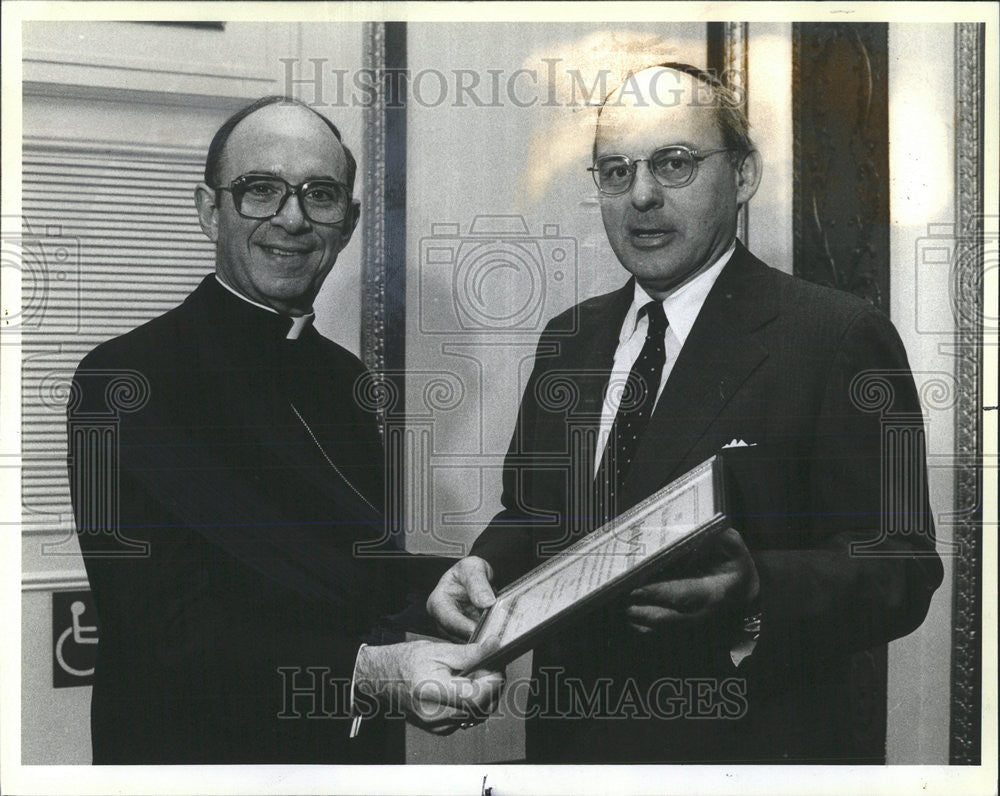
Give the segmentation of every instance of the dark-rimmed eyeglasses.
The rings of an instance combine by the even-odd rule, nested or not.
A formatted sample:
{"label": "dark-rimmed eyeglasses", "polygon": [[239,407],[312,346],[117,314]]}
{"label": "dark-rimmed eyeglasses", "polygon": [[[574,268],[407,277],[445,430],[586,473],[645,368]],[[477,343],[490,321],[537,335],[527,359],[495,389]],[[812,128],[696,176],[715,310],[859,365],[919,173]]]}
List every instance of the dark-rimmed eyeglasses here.
{"label": "dark-rimmed eyeglasses", "polygon": [[279,214],[290,196],[294,195],[298,198],[303,215],[313,223],[332,225],[340,223],[347,217],[352,201],[351,193],[346,185],[332,179],[314,179],[298,185],[292,185],[281,178],[272,175],[246,174],[236,178],[227,186],[220,186],[215,190],[231,192],[236,211],[243,217],[258,220],[271,218]]}
{"label": "dark-rimmed eyeglasses", "polygon": [[660,185],[670,188],[681,188],[691,183],[696,176],[698,164],[709,156],[720,153],[735,151],[728,148],[700,151],[681,145],[672,145],[656,149],[646,158],[631,159],[624,155],[609,155],[598,158],[589,170],[599,191],[608,195],[620,195],[630,190],[633,185],[638,164],[643,161],[648,162],[652,175]]}

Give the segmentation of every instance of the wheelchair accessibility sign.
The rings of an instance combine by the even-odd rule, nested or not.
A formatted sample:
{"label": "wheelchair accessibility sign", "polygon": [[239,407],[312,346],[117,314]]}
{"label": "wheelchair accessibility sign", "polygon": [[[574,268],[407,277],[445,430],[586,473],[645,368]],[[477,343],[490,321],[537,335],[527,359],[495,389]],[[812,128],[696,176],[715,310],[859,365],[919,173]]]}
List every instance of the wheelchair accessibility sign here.
{"label": "wheelchair accessibility sign", "polygon": [[98,633],[96,614],[91,593],[87,591],[53,592],[52,614],[53,618],[53,688],[62,688],[92,684],[97,653]]}

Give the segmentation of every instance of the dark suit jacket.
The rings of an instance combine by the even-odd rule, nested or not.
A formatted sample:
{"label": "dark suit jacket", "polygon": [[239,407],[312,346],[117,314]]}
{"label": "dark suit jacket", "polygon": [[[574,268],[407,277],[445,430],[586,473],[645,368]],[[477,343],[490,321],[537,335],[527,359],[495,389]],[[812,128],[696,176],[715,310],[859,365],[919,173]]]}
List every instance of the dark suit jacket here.
{"label": "dark suit jacket", "polygon": [[[908,633],[920,624],[942,575],[927,504],[920,408],[903,347],[888,318],[859,299],[772,270],[739,246],[712,289],[672,371],[634,459],[617,510],[622,511],[716,453],[735,438],[756,445],[724,451],[730,483],[730,513],[750,549],[761,578],[762,633],[752,657],[736,669],[728,655],[740,617],[649,638],[628,630],[619,605],[606,607],[539,646],[533,655],[538,687],[527,737],[529,762],[784,761],[877,762],[885,753],[858,741],[851,727],[861,707],[852,696],[850,656]],[[618,291],[589,300],[553,320],[542,334],[534,368],[526,387],[504,473],[503,510],[477,540],[472,551],[491,562],[501,586],[592,527],[592,453],[572,440],[593,439],[621,323],[633,296],[632,282]],[[906,505],[883,504],[883,494],[911,496]],[[883,487],[884,465],[901,481],[890,490]],[[852,379],[871,370],[867,385]],[[851,543],[872,543],[851,553]]]}
{"label": "dark suit jacket", "polygon": [[[297,342],[284,340],[290,321],[241,301],[221,287],[210,274],[180,307],[90,352],[77,371],[69,409],[71,486],[79,537],[100,620],[100,640],[92,707],[94,763],[199,763],[402,762],[402,728],[366,721],[362,738],[348,742],[348,690],[358,646],[363,641],[401,641],[392,625],[377,625],[380,614],[403,607],[407,588],[429,590],[444,566],[426,560],[373,557],[354,548],[357,542],[395,550],[383,536],[383,453],[374,415],[354,398],[355,381],[365,372],[358,359],[310,328]],[[305,418],[322,451],[293,411]]]}

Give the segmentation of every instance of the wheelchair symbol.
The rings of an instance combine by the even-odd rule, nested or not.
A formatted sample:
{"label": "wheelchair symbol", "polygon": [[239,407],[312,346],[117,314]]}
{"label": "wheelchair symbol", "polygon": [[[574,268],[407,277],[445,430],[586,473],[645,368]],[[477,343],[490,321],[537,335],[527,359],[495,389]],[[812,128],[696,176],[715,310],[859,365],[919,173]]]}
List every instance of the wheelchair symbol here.
{"label": "wheelchair symbol", "polygon": [[[71,636],[75,645],[81,645],[98,644],[98,638],[96,634],[97,626],[85,626],[80,624],[80,618],[87,608],[82,601],[74,601],[71,605],[72,625],[63,632],[58,639],[55,650],[56,658],[62,669],[71,675],[79,677],[88,677],[94,674],[94,668],[86,669],[76,669],[67,663],[63,654],[63,646]],[[85,637],[84,633],[91,633],[90,637]]]}

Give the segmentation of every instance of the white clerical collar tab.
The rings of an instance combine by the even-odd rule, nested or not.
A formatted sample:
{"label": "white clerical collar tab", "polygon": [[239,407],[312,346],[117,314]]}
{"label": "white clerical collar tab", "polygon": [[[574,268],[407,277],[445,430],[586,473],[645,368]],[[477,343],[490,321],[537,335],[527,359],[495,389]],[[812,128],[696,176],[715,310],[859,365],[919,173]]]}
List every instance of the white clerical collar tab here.
{"label": "white clerical collar tab", "polygon": [[[303,316],[286,316],[292,321],[292,325],[287,334],[285,339],[298,339],[301,334],[312,324],[315,317],[315,313],[311,313]],[[217,282],[224,288],[238,298],[247,303],[277,315],[282,315],[278,311],[273,308],[254,301],[248,298],[233,288],[225,282],[216,274],[215,277]]]}
{"label": "white clerical collar tab", "polygon": [[298,339],[303,332],[311,325],[315,317],[314,313],[308,315],[291,317],[292,325],[287,334],[285,339]]}

